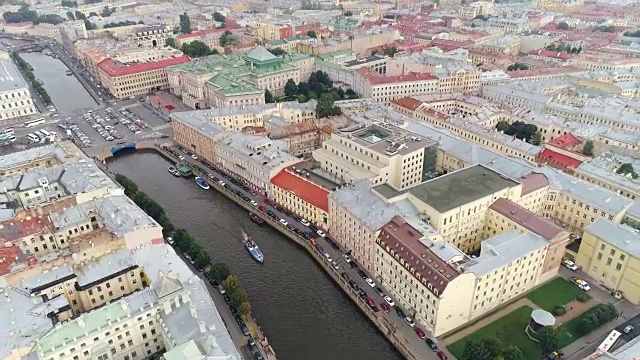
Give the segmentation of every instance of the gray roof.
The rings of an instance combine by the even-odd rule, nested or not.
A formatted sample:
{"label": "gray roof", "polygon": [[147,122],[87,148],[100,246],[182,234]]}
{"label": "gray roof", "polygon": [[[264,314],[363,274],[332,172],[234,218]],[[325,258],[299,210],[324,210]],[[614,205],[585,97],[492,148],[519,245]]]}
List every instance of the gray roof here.
{"label": "gray roof", "polygon": [[234,132],[219,141],[229,147],[246,156],[250,156],[259,166],[269,169],[273,169],[285,164],[288,166],[300,160],[286,152],[288,146],[284,140],[273,140],[263,136],[250,135],[239,132]]}
{"label": "gray roof", "polygon": [[467,262],[463,267],[466,272],[474,273],[477,277],[481,277],[505,266],[529,253],[546,247],[548,243],[545,239],[535,234],[529,232],[521,233],[515,229],[511,231],[504,232],[486,240],[481,243],[481,255],[478,257]]}
{"label": "gray roof", "polygon": [[259,61],[268,61],[273,60],[278,58],[262,46],[258,46],[246,54],[246,56]]}
{"label": "gray roof", "polygon": [[592,234],[603,241],[610,244],[635,257],[640,257],[640,232],[637,230],[625,225],[616,224],[602,218],[600,218],[595,221],[584,228],[585,232]]}
{"label": "gray roof", "polygon": [[215,138],[219,135],[224,133],[225,129],[219,125],[209,120],[209,111],[205,110],[193,110],[195,111],[175,112],[171,114],[172,121],[177,121],[186,125],[206,136],[211,138]]}
{"label": "gray roof", "polygon": [[24,278],[21,281],[21,287],[28,291],[32,289],[47,285],[65,278],[74,274],[73,270],[68,264],[64,264],[59,266],[55,266],[52,268],[32,275]]}
{"label": "gray roof", "polygon": [[67,162],[69,158],[72,158],[63,148],[59,143],[56,143],[32,148],[23,151],[11,153],[0,157],[0,169],[12,168],[21,165],[30,163],[36,160],[50,157],[54,157],[63,163]]}
{"label": "gray roof", "polygon": [[611,153],[604,153],[597,157],[583,163],[576,170],[597,178],[605,179],[616,184],[640,193],[640,179],[634,179],[630,177],[622,175],[616,173],[616,169],[621,165],[627,163],[632,164],[636,172],[640,172],[640,161],[628,156]]}
{"label": "gray roof", "polygon": [[129,250],[125,249],[120,249],[105,255],[93,261],[82,264],[76,267],[74,271],[77,276],[77,281],[79,286],[85,286],[112,274],[114,274],[136,265]]}
{"label": "gray roof", "polygon": [[21,90],[27,90],[27,86],[26,82],[20,73],[17,67],[9,57],[3,51],[0,55],[0,92],[5,92]]}

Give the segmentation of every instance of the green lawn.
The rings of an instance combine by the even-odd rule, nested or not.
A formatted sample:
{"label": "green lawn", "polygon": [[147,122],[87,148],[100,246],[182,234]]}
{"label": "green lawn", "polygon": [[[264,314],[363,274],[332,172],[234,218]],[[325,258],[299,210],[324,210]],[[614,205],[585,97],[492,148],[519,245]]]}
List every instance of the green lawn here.
{"label": "green lawn", "polygon": [[571,320],[570,320],[558,327],[557,331],[558,333],[558,343],[560,349],[570,344],[579,338],[579,335],[573,335],[579,333],[576,329],[580,318],[577,317]]}
{"label": "green lawn", "polygon": [[564,305],[575,299],[582,291],[576,286],[572,284],[568,281],[560,277],[558,277],[544,285],[528,293],[525,297],[543,309],[551,312],[554,307],[560,305]]}
{"label": "green lawn", "polygon": [[523,306],[505,316],[458,341],[448,346],[449,351],[458,359],[463,359],[464,345],[467,340],[477,340],[490,337],[495,337],[501,341],[503,347],[510,345],[518,346],[522,351],[526,360],[539,360],[541,355],[540,349],[535,342],[531,341],[524,332],[526,327],[529,322],[530,316],[533,309],[527,306]]}

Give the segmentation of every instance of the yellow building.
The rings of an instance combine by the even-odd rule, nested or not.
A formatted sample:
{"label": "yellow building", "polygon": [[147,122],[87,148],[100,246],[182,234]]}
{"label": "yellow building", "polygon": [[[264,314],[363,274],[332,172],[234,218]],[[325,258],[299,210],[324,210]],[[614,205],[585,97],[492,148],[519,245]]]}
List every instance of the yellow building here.
{"label": "yellow building", "polygon": [[575,263],[589,276],[608,289],[620,291],[627,300],[636,305],[640,303],[640,238],[638,231],[624,225],[620,225],[604,219],[599,219],[584,228],[583,237]]}
{"label": "yellow building", "polygon": [[305,169],[303,163],[300,163],[282,170],[275,176],[271,180],[270,188],[272,197],[277,203],[321,228],[325,229],[327,228],[329,212],[328,207],[328,197],[330,189],[325,188],[313,180],[320,180],[317,175],[311,173]]}
{"label": "yellow building", "polygon": [[203,111],[193,111],[191,112],[175,112],[170,115],[172,120],[171,123],[174,135],[174,139],[179,145],[188,150],[195,153],[210,164],[215,164],[215,154],[216,142],[226,134],[225,129],[213,122],[209,121]]}
{"label": "yellow building", "polygon": [[173,66],[189,62],[190,60],[187,56],[181,55],[179,56],[163,57],[159,59],[149,58],[143,60],[135,59],[124,59],[117,58],[104,60],[97,66],[101,84],[115,97],[120,99],[125,98],[132,98],[141,95],[147,94],[152,91],[164,89],[169,87],[167,72],[167,67]]}

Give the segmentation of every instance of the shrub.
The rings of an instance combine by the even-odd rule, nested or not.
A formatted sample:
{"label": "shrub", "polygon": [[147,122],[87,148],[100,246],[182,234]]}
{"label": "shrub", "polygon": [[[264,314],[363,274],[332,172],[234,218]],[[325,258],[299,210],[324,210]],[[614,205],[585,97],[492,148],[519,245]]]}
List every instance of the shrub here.
{"label": "shrub", "polygon": [[565,314],[566,313],[566,309],[565,309],[564,305],[557,305],[559,306],[555,306],[552,310],[552,313],[556,316],[560,316]]}
{"label": "shrub", "polygon": [[590,296],[588,294],[584,293],[580,293],[576,298],[576,300],[583,303],[588,301],[590,298]]}

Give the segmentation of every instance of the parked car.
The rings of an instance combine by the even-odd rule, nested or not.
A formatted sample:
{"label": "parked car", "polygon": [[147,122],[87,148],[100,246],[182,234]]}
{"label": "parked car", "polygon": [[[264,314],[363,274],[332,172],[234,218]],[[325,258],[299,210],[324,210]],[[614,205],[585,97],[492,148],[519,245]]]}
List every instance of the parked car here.
{"label": "parked car", "polygon": [[438,352],[438,348],[436,344],[432,339],[428,338],[427,337],[425,341],[429,347],[435,352]]}
{"label": "parked car", "polygon": [[566,267],[568,269],[574,271],[576,271],[578,268],[574,262],[566,259],[565,258],[562,262],[562,265]]}
{"label": "parked car", "polygon": [[437,353],[437,357],[438,356],[440,360],[448,360],[448,358],[446,354],[442,351],[438,351]]}

